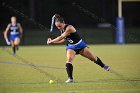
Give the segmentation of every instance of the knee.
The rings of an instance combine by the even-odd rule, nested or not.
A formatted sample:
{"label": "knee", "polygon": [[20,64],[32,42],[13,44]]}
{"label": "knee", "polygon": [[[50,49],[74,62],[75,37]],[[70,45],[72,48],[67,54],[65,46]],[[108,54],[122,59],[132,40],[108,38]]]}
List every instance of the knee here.
{"label": "knee", "polygon": [[15,45],[19,45],[19,41],[15,41],[14,43]]}
{"label": "knee", "polygon": [[18,38],[16,38],[14,42],[15,45],[18,45],[20,43],[20,39]]}
{"label": "knee", "polygon": [[72,62],[73,58],[71,57],[67,57],[67,62]]}
{"label": "knee", "polygon": [[14,43],[14,45],[18,45],[18,43]]}

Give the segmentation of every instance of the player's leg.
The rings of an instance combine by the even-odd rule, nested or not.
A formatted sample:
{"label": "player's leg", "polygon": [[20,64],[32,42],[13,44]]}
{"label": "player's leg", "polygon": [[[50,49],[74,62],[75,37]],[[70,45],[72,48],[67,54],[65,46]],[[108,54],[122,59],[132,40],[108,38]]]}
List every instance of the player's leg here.
{"label": "player's leg", "polygon": [[16,37],[14,41],[15,48],[18,50],[18,47],[20,43],[20,38]]}
{"label": "player's leg", "polygon": [[15,43],[16,35],[14,35],[10,34],[10,40],[13,52],[14,56],[16,53],[16,48]]}
{"label": "player's leg", "polygon": [[73,67],[72,62],[74,58],[76,53],[75,52],[74,50],[70,49],[68,49],[67,52],[67,56],[66,69],[68,76],[68,81],[67,79],[66,83],[69,83],[73,82]]}
{"label": "player's leg", "polygon": [[14,40],[9,41],[11,42],[11,44],[14,56],[16,54],[16,50],[15,47]]}
{"label": "player's leg", "polygon": [[105,69],[105,70],[109,70],[110,68],[110,67],[104,64],[100,59],[101,58],[99,58],[92,53],[89,48],[85,47],[87,48],[85,48],[81,51],[80,52],[81,55],[87,58],[92,61],[93,61],[98,65]]}

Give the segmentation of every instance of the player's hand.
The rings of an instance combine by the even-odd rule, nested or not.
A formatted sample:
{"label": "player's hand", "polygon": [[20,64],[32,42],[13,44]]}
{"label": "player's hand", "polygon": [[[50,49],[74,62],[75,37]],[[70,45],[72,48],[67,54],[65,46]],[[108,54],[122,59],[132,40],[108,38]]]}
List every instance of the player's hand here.
{"label": "player's hand", "polygon": [[11,45],[11,42],[7,39],[9,38],[5,38],[5,40],[7,44],[7,45]]}
{"label": "player's hand", "polygon": [[48,38],[47,43],[48,45],[51,44],[51,38]]}

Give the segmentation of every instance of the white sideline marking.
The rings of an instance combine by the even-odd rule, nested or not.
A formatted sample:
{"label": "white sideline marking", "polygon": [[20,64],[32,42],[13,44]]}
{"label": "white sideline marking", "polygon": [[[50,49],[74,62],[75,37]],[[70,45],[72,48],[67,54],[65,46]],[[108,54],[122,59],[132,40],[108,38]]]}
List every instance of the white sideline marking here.
{"label": "white sideline marking", "polygon": [[140,89],[126,89],[118,90],[120,89],[116,90],[118,89],[114,90],[92,90],[84,91],[80,91],[74,90],[76,91],[72,90],[74,91],[69,91],[59,92],[61,91],[57,92],[58,91],[50,92],[20,92],[23,93],[78,93],[76,92],[81,93],[85,93],[89,92],[87,93],[100,92],[125,92],[130,91],[128,92],[140,91]]}

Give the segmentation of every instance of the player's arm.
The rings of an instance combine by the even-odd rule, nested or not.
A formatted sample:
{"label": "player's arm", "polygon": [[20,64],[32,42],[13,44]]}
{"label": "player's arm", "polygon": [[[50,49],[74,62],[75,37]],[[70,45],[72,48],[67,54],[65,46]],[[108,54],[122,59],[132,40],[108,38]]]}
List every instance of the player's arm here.
{"label": "player's arm", "polygon": [[65,42],[65,39],[63,39],[61,40],[53,43],[61,43]]}
{"label": "player's arm", "polygon": [[21,25],[19,24],[18,23],[20,34],[22,35],[19,37],[22,37],[23,31],[23,29]]}
{"label": "player's arm", "polygon": [[[63,39],[62,40],[55,42],[52,43],[61,43],[65,42],[65,39]],[[49,37],[47,42],[53,39],[50,38]]]}
{"label": "player's arm", "polygon": [[8,40],[7,34],[10,28],[10,24],[7,25],[9,26],[7,26],[5,31],[4,32],[4,36],[5,40]]}
{"label": "player's arm", "polygon": [[75,31],[74,30],[72,26],[68,26],[66,30],[63,34],[60,34],[62,35],[57,37],[57,38],[50,40],[52,39],[48,39],[47,44],[54,43],[62,40],[71,33]]}

